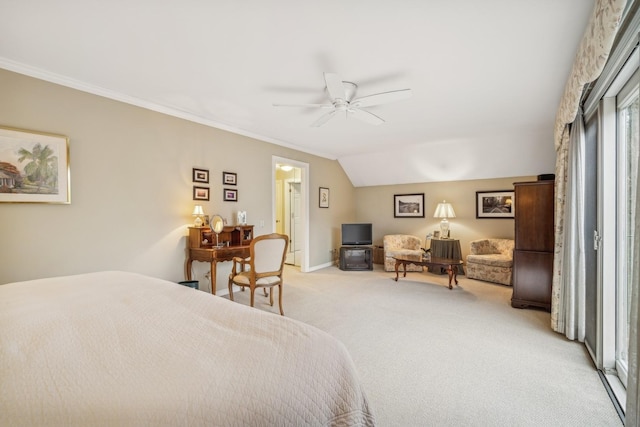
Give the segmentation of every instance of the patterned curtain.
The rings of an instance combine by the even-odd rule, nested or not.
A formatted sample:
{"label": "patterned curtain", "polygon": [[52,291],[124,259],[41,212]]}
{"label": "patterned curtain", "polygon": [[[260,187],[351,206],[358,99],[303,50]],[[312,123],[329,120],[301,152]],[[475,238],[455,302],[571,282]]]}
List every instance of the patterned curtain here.
{"label": "patterned curtain", "polygon": [[[586,272],[585,255],[584,219],[585,213],[585,160],[584,156],[585,142],[585,136],[581,109],[579,109],[576,119],[572,125],[570,133],[565,131],[565,136],[569,137],[569,142],[562,145],[568,148],[562,152],[562,162],[559,166],[564,172],[563,179],[557,181],[557,185],[562,187],[562,191],[565,196],[563,203],[565,207],[563,218],[556,218],[556,226],[561,228],[555,233],[563,235],[564,240],[562,248],[563,254],[558,264],[561,270],[557,280],[562,282],[558,288],[558,303],[553,305],[552,316],[552,322],[557,325],[557,331],[565,334],[569,339],[584,342],[586,330],[586,299],[585,295],[586,287],[585,276]],[[570,226],[564,227],[565,223]]]}
{"label": "patterned curtain", "polygon": [[[565,254],[571,254],[572,248],[565,248],[565,239],[564,230],[575,228],[575,224],[565,223],[565,203],[567,196],[567,172],[570,154],[570,124],[576,119],[584,86],[598,78],[606,63],[616,34],[619,27],[626,0],[597,0],[589,23],[577,52],[574,62],[556,117],[555,129],[556,169],[555,243],[552,294],[552,312],[551,321],[553,330],[564,333],[564,324],[559,324],[559,319],[568,320],[565,314],[569,315],[567,305],[573,305],[574,302],[560,296],[565,295],[563,267]],[[577,323],[577,318],[569,321]]]}

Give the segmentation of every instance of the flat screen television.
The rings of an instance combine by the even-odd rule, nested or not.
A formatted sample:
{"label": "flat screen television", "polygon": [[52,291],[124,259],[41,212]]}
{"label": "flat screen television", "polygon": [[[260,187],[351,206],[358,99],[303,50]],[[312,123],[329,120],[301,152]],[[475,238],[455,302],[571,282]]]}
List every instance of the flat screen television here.
{"label": "flat screen television", "polygon": [[355,245],[372,245],[372,223],[354,223],[352,224],[342,224],[342,246]]}

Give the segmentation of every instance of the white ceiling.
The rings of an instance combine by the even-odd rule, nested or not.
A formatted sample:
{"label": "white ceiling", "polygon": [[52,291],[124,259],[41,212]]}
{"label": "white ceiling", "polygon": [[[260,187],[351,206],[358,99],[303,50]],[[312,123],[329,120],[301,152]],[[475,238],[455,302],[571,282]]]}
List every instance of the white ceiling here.
{"label": "white ceiling", "polygon": [[[127,0],[0,0],[0,67],[91,92],[332,159],[338,159],[355,186],[520,176],[554,172],[553,128],[556,111],[578,45],[593,9],[593,0]],[[413,95],[410,99],[367,109],[387,121],[377,127],[351,118],[338,117],[319,128],[309,126],[326,110],[276,107],[272,103],[321,103],[325,101],[323,72],[334,72],[359,85],[358,96],[411,87]]]}

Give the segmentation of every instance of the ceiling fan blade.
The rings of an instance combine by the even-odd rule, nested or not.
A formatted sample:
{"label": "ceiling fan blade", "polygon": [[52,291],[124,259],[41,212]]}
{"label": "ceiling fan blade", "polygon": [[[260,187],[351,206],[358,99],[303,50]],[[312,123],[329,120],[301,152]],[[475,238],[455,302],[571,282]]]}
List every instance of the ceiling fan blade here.
{"label": "ceiling fan blade", "polygon": [[336,115],[337,111],[338,110],[333,110],[323,115],[318,119],[310,126],[314,127],[318,127],[323,125],[324,124]]}
{"label": "ceiling fan blade", "polygon": [[401,89],[403,90],[398,90],[380,93],[367,96],[355,99],[351,102],[351,106],[358,108],[371,106],[389,103],[398,101],[410,98],[412,95],[411,89]]}
{"label": "ceiling fan blade", "polygon": [[379,125],[385,122],[383,119],[367,111],[355,108],[357,109],[349,109],[348,111],[353,117],[358,119],[364,122],[374,125]]}
{"label": "ceiling fan blade", "polygon": [[277,104],[275,103],[271,105],[277,107],[300,107],[319,108],[333,108],[333,104]]}
{"label": "ceiling fan blade", "polygon": [[346,100],[346,95],[344,87],[341,78],[337,74],[333,73],[324,73],[324,77],[328,93],[332,101],[339,99]]}

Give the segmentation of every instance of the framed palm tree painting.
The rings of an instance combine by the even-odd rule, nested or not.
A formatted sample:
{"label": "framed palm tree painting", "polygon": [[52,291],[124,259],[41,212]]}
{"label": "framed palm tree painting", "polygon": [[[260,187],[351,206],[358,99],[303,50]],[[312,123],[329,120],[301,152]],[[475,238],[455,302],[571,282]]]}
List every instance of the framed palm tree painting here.
{"label": "framed palm tree painting", "polygon": [[21,203],[57,203],[66,204],[70,203],[70,178],[68,138],[65,136],[5,127],[0,127],[0,202]]}

